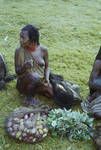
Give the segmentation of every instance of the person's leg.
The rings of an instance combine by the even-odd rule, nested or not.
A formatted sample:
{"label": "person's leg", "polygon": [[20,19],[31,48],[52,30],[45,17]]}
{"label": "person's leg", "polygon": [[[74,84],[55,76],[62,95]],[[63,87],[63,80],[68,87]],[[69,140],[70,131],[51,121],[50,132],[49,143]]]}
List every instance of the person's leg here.
{"label": "person's leg", "polygon": [[25,95],[26,96],[25,101],[26,104],[32,104],[36,103],[37,100],[34,98],[35,94],[38,94],[43,95],[49,98],[52,98],[53,96],[53,90],[52,86],[45,85],[45,84],[40,81],[40,78],[39,80],[35,78],[34,77],[30,72],[29,74],[28,74],[24,77],[20,79],[19,83],[17,84],[17,88],[20,92],[21,93]]}
{"label": "person's leg", "polygon": [[52,98],[53,96],[53,91],[52,87],[42,85],[42,86],[37,89],[39,94],[41,94],[49,98]]}
{"label": "person's leg", "polygon": [[0,90],[4,89],[5,87],[5,81],[4,80],[0,80]]}
{"label": "person's leg", "polygon": [[54,97],[53,96],[53,90],[52,86],[46,85],[43,83],[39,83],[36,87],[36,93],[47,97],[50,98]]}
{"label": "person's leg", "polygon": [[53,96],[53,90],[52,86],[49,86],[44,84],[39,81],[32,83],[28,86],[28,90],[29,92],[28,93],[30,94],[26,95],[25,102],[24,101],[25,105],[36,105],[40,103],[40,101],[38,99],[34,98],[35,94],[39,94],[47,97],[48,98],[52,98]]}
{"label": "person's leg", "polygon": [[36,88],[35,87],[39,81],[36,80],[31,73],[26,74],[24,77],[18,79],[17,84],[17,88],[20,93],[25,95],[25,98],[23,104],[26,105],[34,105],[39,103],[40,102],[36,99],[34,97],[36,93]]}

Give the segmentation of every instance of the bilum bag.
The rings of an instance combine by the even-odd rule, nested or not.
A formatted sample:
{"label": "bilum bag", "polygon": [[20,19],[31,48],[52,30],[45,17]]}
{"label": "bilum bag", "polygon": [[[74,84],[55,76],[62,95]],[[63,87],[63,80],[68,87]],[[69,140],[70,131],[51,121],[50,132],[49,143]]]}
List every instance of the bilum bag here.
{"label": "bilum bag", "polygon": [[54,96],[53,98],[57,105],[58,105],[62,108],[70,109],[72,105],[73,105],[77,104],[81,102],[81,97],[79,91],[79,86],[70,82],[64,80],[62,76],[51,73],[50,76],[50,81],[52,85],[53,89]]}

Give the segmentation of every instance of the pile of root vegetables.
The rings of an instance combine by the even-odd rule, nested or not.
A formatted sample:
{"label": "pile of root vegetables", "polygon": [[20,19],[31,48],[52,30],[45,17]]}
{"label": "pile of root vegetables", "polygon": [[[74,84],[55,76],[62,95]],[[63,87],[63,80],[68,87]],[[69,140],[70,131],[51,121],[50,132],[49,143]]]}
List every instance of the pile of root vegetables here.
{"label": "pile of root vegetables", "polygon": [[[35,111],[27,111],[23,113],[20,111],[17,112],[17,114],[15,110],[14,112],[14,116],[13,114],[12,116],[13,112],[10,117],[7,118],[6,123],[6,130],[11,137],[12,135],[12,137],[17,139],[21,141],[26,141],[24,142],[32,143],[37,142],[41,140],[47,136],[48,130],[46,126],[46,124],[47,112],[43,111],[37,111],[33,110]],[[24,109],[27,110],[27,108]]]}

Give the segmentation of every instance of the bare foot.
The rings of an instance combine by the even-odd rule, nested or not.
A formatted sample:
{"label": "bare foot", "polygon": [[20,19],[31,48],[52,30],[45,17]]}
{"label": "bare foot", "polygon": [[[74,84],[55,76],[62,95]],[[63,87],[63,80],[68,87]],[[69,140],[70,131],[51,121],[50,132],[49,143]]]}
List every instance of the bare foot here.
{"label": "bare foot", "polygon": [[37,99],[30,96],[29,98],[29,96],[25,98],[23,104],[27,106],[30,105],[30,106],[34,106],[40,104],[40,101]]}

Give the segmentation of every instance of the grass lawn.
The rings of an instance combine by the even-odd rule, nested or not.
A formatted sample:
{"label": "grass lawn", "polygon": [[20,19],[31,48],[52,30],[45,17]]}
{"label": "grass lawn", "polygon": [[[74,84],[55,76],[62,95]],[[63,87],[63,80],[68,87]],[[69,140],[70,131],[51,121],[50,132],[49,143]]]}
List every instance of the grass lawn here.
{"label": "grass lawn", "polygon": [[[49,62],[51,69],[54,73],[62,74],[66,80],[71,81],[80,85],[81,89],[81,94],[84,100],[88,93],[88,88],[87,84],[91,70],[93,62],[101,43],[101,0],[55,0],[0,0],[0,53],[4,54],[8,67],[9,73],[14,73],[14,53],[15,49],[19,44],[19,33],[21,28],[25,25],[30,23],[35,25],[40,28],[41,35],[40,40],[42,44],[48,47],[49,55]],[[17,91],[15,87],[16,85],[16,81],[7,84],[6,90],[0,91],[0,150],[79,150],[93,150],[94,145],[93,145],[92,141],[82,142],[78,141],[74,142],[70,142],[65,138],[61,140],[59,137],[49,137],[45,139],[40,143],[36,144],[31,144],[19,143],[12,139],[7,136],[4,129],[2,128],[5,118],[9,113],[11,111],[17,107],[21,106],[21,101],[23,98]],[[45,101],[48,102],[48,100]]]}

